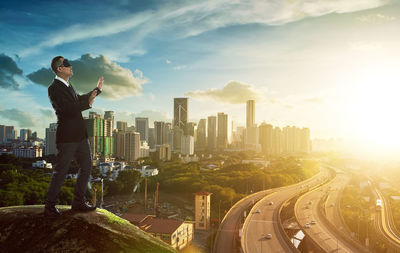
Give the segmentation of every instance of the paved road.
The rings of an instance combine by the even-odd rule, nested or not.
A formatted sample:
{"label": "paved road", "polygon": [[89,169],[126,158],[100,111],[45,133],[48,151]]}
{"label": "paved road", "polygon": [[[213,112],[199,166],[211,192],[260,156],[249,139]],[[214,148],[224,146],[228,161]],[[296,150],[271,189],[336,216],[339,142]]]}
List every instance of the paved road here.
{"label": "paved road", "polygon": [[[297,219],[305,234],[313,239],[321,248],[325,252],[359,252],[358,245],[351,244],[345,240],[338,234],[334,231],[330,229],[330,225],[325,221],[327,220],[320,216],[323,215],[321,211],[319,203],[323,198],[325,194],[340,191],[345,186],[346,180],[345,181],[346,175],[338,174],[331,182],[308,193],[300,197],[297,202],[295,208],[295,214]],[[327,206],[328,204],[327,211],[328,219],[333,220],[332,224],[337,224],[340,231],[340,226],[343,226],[333,206],[329,207],[331,203],[334,203],[334,207],[338,205],[338,194],[334,194],[328,197]],[[306,228],[306,223],[310,224],[310,228]],[[315,220],[315,224],[311,223]]]}
{"label": "paved road", "polygon": [[[284,233],[282,236],[278,223],[280,206],[287,200],[293,197],[300,192],[306,190],[306,186],[311,187],[316,185],[322,182],[329,177],[329,169],[322,168],[320,173],[310,179],[300,183],[282,188],[280,190],[268,195],[256,204],[252,209],[252,213],[250,213],[243,228],[243,244],[242,246],[245,253],[272,252],[292,252],[292,250],[287,243]],[[264,236],[271,234],[272,238],[268,239]]]}
{"label": "paved road", "polygon": [[381,210],[376,212],[375,226],[378,231],[384,236],[394,249],[399,250],[400,252],[400,238],[396,233],[394,228],[393,220],[391,216],[391,212],[390,207],[388,203],[388,201],[380,191],[378,188],[374,188],[375,193],[377,194],[377,198],[381,199],[382,201],[382,206]]}

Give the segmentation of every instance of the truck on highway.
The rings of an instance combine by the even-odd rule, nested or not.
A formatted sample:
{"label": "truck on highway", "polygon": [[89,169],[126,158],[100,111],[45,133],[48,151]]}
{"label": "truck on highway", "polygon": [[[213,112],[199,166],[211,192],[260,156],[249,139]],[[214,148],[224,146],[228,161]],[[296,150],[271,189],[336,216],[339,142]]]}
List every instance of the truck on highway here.
{"label": "truck on highway", "polygon": [[382,204],[381,199],[377,199],[376,202],[376,211],[380,211],[382,207]]}

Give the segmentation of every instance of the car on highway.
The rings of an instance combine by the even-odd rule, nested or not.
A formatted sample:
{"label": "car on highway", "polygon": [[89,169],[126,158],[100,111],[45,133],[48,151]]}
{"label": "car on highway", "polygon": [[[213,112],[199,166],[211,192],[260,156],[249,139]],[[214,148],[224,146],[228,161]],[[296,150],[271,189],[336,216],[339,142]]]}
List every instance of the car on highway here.
{"label": "car on highway", "polygon": [[272,234],[266,234],[265,238],[267,239],[271,239],[272,238]]}
{"label": "car on highway", "polygon": [[260,209],[258,209],[254,212],[257,213],[261,213]]}
{"label": "car on highway", "polygon": [[305,228],[310,228],[312,226],[308,223],[306,223],[305,226]]}
{"label": "car on highway", "polygon": [[268,205],[270,205],[270,206],[274,204],[271,200],[271,203],[270,201]]}
{"label": "car on highway", "polygon": [[313,219],[311,222],[311,225],[315,225],[316,223],[315,219],[314,221]]}

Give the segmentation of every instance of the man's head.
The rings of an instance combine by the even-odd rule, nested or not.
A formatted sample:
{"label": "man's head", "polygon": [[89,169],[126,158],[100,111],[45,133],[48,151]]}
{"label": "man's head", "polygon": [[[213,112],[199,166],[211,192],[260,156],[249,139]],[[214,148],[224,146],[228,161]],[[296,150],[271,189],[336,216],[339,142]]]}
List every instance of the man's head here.
{"label": "man's head", "polygon": [[61,77],[71,77],[73,74],[72,70],[72,66],[69,62],[68,60],[61,56],[57,56],[53,58],[51,62],[51,68],[53,72],[57,75]]}

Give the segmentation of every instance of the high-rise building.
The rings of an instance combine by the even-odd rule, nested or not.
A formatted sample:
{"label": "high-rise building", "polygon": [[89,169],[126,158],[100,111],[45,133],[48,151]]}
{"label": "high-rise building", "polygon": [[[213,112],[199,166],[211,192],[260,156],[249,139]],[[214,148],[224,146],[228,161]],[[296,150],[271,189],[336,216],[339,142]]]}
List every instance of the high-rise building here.
{"label": "high-rise building", "polygon": [[278,155],[282,153],[282,144],[283,140],[282,135],[282,131],[279,127],[275,127],[273,130],[272,139],[272,154],[274,155]]}
{"label": "high-rise building", "polygon": [[88,133],[89,140],[91,148],[93,159],[102,158],[110,158],[114,152],[113,150],[114,144],[112,130],[112,120],[106,120],[100,115],[94,112],[89,112],[89,118],[86,118],[85,121]]}
{"label": "high-rise building", "polygon": [[207,127],[207,120],[205,119],[200,119],[197,129],[197,138],[195,143],[195,147],[196,151],[204,151],[206,147],[207,139],[206,131]]}
{"label": "high-rise building", "polygon": [[126,161],[129,162],[133,162],[137,159],[140,158],[140,134],[136,132],[126,132],[125,135],[125,145]]}
{"label": "high-rise building", "polygon": [[15,132],[14,126],[6,126],[5,131],[6,142],[7,141],[11,141],[16,139],[16,130]]}
{"label": "high-rise building", "polygon": [[181,154],[188,155],[193,155],[194,153],[194,137],[189,135],[186,135],[181,137]]}
{"label": "high-rise building", "polygon": [[184,129],[184,135],[189,135],[195,137],[196,131],[194,130],[198,129],[196,127],[196,123],[192,122],[187,122],[187,123]]}
{"label": "high-rise building", "polygon": [[57,153],[56,141],[56,137],[57,123],[50,123],[49,128],[46,128],[45,137],[45,154],[46,156],[51,155],[56,155]]}
{"label": "high-rise building", "polygon": [[31,139],[32,135],[32,130],[30,129],[20,129],[20,140],[23,141],[27,141]]}
{"label": "high-rise building", "polygon": [[135,119],[135,123],[136,131],[140,133],[140,137],[141,141],[144,141],[149,142],[149,135],[148,130],[149,132],[149,120],[148,118],[140,117],[136,117]]}
{"label": "high-rise building", "polygon": [[183,129],[182,129],[178,127],[174,127],[173,130],[173,145],[174,145],[172,150],[177,153],[179,153],[181,150],[181,138],[184,134]]}
{"label": "high-rise building", "polygon": [[125,160],[126,155],[125,148],[125,131],[120,131],[117,129],[116,128],[113,132],[114,146],[114,156],[115,158]]}
{"label": "high-rise building", "polygon": [[115,127],[114,115],[114,111],[105,111],[104,118],[106,120],[111,120],[112,124],[112,126],[111,133],[112,131]]}
{"label": "high-rise building", "polygon": [[194,216],[195,222],[195,229],[202,230],[206,230],[210,229],[210,219],[211,215],[210,210],[210,198],[212,193],[208,192],[198,192],[194,194],[194,206],[195,218]]}
{"label": "high-rise building", "polygon": [[231,131],[230,133],[231,124],[229,124],[229,118],[227,114],[220,112],[218,115],[217,120],[218,118],[217,127],[217,146],[218,150],[222,150],[228,147],[228,145],[230,141]]}
{"label": "high-rise building", "polygon": [[169,145],[168,144],[165,144],[161,145],[157,145],[156,148],[156,155],[159,160],[166,161],[171,160],[171,149]]}
{"label": "high-rise building", "polygon": [[153,128],[149,128],[149,141],[148,146],[149,144],[150,149],[154,149],[155,147],[155,129]]}
{"label": "high-rise building", "polygon": [[0,125],[0,143],[2,143],[6,141],[6,126],[4,125]]}
{"label": "high-rise building", "polygon": [[261,150],[264,155],[268,156],[272,155],[273,151],[273,126],[269,124],[263,123],[259,126],[259,142],[261,145]]}
{"label": "high-rise building", "polygon": [[209,152],[212,152],[216,150],[217,146],[217,120],[216,116],[209,116],[208,119],[207,133],[208,137],[208,148]]}
{"label": "high-rise building", "polygon": [[117,121],[117,129],[120,131],[127,131],[127,122],[121,121]]}
{"label": "high-rise building", "polygon": [[255,123],[255,101],[253,100],[248,100],[246,104],[246,128],[248,128],[252,127]]}
{"label": "high-rise building", "polygon": [[156,121],[154,122],[155,136],[155,145],[159,145],[166,144],[166,141],[165,122],[160,121]]}
{"label": "high-rise building", "polygon": [[140,149],[140,158],[147,157],[149,157],[149,149],[150,149],[146,141],[139,141],[141,142]]}
{"label": "high-rise building", "polygon": [[303,152],[307,153],[311,152],[311,146],[310,133],[310,129],[308,128],[302,128],[300,134],[300,151]]}
{"label": "high-rise building", "polygon": [[173,126],[180,127],[178,128],[184,129],[188,120],[188,98],[174,98],[174,113]]}

